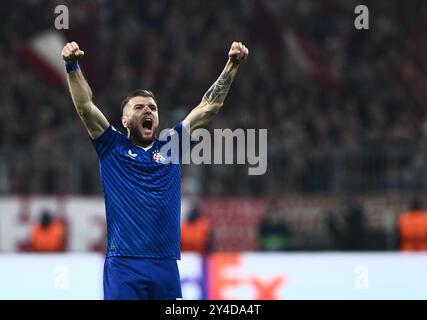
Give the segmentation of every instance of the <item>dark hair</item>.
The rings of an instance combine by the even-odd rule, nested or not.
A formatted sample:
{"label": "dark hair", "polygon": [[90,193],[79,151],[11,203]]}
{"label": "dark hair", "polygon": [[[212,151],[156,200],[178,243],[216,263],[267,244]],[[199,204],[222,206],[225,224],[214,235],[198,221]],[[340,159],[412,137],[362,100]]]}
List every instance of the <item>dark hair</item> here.
{"label": "dark hair", "polygon": [[423,205],[422,204],[421,200],[418,198],[413,198],[411,204],[411,208],[413,211],[420,210],[421,210]]}
{"label": "dark hair", "polygon": [[49,211],[47,210],[43,210],[40,217],[40,225],[44,228],[45,228],[51,223],[52,219],[52,217]]}
{"label": "dark hair", "polygon": [[121,111],[123,114],[123,110],[131,98],[139,96],[146,97],[150,97],[157,103],[156,99],[153,93],[153,92],[150,91],[145,89],[138,89],[128,94],[126,98],[122,101],[121,106]]}

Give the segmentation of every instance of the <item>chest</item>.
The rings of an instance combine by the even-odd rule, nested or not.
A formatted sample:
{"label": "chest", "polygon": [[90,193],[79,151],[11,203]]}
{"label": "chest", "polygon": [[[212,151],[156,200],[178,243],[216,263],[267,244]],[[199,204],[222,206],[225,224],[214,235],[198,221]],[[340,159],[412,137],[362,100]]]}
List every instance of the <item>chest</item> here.
{"label": "chest", "polygon": [[155,179],[155,178],[168,176],[172,178],[176,175],[180,175],[180,165],[169,163],[166,158],[161,153],[160,145],[156,144],[147,150],[131,145],[122,145],[118,146],[113,150],[111,161],[115,171],[130,176],[134,176],[140,179],[146,180],[147,179]]}

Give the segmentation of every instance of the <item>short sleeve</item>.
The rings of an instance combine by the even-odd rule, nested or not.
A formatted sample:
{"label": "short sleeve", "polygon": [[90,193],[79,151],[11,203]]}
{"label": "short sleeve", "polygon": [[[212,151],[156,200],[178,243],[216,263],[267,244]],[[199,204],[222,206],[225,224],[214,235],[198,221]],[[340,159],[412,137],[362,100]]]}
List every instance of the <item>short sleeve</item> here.
{"label": "short sleeve", "polygon": [[91,139],[93,145],[100,159],[108,155],[113,149],[117,142],[120,137],[121,134],[115,130],[115,128],[110,125],[99,137],[95,139]]}
{"label": "short sleeve", "polygon": [[181,120],[174,128],[174,130],[178,133],[179,137],[180,145],[180,152],[186,152],[190,149],[191,145],[191,138],[190,134],[186,129],[184,126],[182,121]]}
{"label": "short sleeve", "polygon": [[[189,132],[185,128],[182,121],[181,121],[171,129],[165,132],[160,136],[160,140],[166,142],[166,143],[170,142],[173,137],[177,135],[177,139],[178,145],[175,145],[179,148],[177,154],[173,149],[168,151],[166,156],[171,158],[172,160],[177,159],[181,163],[185,153],[189,152],[192,146],[191,137]],[[174,156],[178,154],[179,156],[179,160]]]}

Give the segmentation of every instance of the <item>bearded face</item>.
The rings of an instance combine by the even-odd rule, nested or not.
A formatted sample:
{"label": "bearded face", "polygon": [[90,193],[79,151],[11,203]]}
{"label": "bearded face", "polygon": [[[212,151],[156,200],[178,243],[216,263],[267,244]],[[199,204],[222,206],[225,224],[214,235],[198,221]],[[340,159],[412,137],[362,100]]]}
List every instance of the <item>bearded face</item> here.
{"label": "bearded face", "polygon": [[123,110],[122,122],[123,126],[127,129],[129,138],[137,145],[145,147],[150,146],[156,137],[159,125],[159,120],[157,106],[153,98],[138,96],[130,99],[129,101]]}

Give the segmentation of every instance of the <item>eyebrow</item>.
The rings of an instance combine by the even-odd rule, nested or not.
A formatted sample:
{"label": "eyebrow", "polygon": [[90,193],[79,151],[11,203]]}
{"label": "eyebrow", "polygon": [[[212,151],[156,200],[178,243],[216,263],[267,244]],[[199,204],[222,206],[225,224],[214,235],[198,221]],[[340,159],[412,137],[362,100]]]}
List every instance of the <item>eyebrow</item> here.
{"label": "eyebrow", "polygon": [[145,106],[143,105],[153,106],[157,108],[157,105],[152,103],[145,104],[139,103],[136,104],[131,107],[134,108],[137,106]]}

